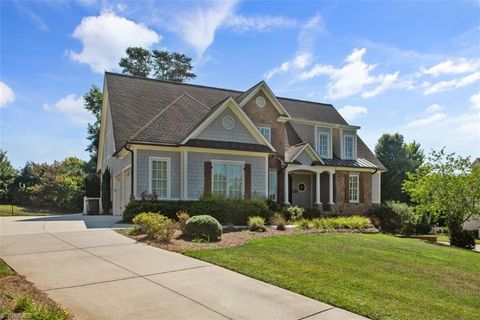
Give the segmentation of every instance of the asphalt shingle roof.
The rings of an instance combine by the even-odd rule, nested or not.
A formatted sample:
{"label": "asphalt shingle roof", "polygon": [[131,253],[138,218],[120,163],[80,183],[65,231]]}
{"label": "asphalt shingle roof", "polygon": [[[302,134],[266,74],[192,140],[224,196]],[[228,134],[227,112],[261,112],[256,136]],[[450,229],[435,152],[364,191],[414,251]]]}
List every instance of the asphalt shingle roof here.
{"label": "asphalt shingle roof", "polygon": [[[170,81],[150,79],[106,72],[105,77],[105,82],[108,92],[108,98],[112,119],[115,143],[115,149],[120,150],[129,142],[168,145],[178,145],[224,101],[230,97],[238,101],[248,95],[258,84],[246,91],[242,91],[188,84]],[[296,119],[344,125],[349,125],[332,105],[293,99],[276,97],[291,116]],[[364,159],[378,168],[384,170],[385,168],[367,147],[362,140],[358,137],[358,157]],[[256,146],[227,145],[221,141],[207,142],[198,140],[190,143],[200,146],[218,147],[242,150],[264,150]],[[293,146],[302,142],[293,128],[287,122],[287,145]],[[289,147],[287,153],[294,152]]]}

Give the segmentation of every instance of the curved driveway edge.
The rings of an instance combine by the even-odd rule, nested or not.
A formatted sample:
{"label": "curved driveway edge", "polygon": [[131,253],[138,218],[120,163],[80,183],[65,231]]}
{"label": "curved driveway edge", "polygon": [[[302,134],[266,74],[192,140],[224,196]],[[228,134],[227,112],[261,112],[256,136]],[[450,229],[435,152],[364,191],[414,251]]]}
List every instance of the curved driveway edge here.
{"label": "curved driveway edge", "polygon": [[35,284],[38,288],[46,291],[53,299],[72,311],[77,319],[312,319],[366,319],[359,316],[323,303],[205,262],[161,249],[142,244],[121,235],[109,228],[119,219],[111,216],[98,216],[67,215],[63,216],[0,218],[0,257],[16,271]]}

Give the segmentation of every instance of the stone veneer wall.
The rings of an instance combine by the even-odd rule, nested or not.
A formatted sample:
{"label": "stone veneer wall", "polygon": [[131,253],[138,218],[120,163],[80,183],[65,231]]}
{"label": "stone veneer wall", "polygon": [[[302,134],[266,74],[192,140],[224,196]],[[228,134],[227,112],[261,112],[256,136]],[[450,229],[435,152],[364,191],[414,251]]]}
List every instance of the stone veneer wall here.
{"label": "stone veneer wall", "polygon": [[[337,170],[335,174],[335,204],[332,209],[335,214],[348,215],[365,215],[372,205],[372,192],[371,194],[372,186],[371,173],[367,172],[339,171]],[[346,189],[345,184],[346,178],[351,173],[358,173],[360,181],[360,203],[350,203],[345,200]]]}

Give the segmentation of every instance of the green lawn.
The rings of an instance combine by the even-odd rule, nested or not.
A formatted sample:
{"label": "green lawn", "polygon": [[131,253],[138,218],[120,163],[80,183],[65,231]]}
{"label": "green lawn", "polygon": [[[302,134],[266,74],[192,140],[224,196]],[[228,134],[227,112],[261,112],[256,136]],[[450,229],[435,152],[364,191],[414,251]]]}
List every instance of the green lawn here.
{"label": "green lawn", "polygon": [[0,217],[3,216],[23,216],[42,215],[46,215],[51,214],[51,213],[38,210],[38,209],[33,208],[29,208],[21,206],[13,205],[13,215],[12,212],[12,205],[0,204]]}
{"label": "green lawn", "polygon": [[[449,244],[450,239],[449,241],[449,236],[447,235],[437,235],[437,241],[442,242],[448,242]],[[476,239],[475,241],[476,245],[480,245],[480,239]]]}
{"label": "green lawn", "polygon": [[375,319],[478,319],[480,307],[480,254],[466,250],[430,244],[414,239],[403,239],[385,235],[347,234],[306,234],[301,235],[256,239],[242,246],[233,248],[186,251],[187,255],[217,264],[244,274],[307,296],[360,314]]}
{"label": "green lawn", "polygon": [[0,261],[0,276],[5,276],[9,275],[14,274],[12,270],[1,260]]}

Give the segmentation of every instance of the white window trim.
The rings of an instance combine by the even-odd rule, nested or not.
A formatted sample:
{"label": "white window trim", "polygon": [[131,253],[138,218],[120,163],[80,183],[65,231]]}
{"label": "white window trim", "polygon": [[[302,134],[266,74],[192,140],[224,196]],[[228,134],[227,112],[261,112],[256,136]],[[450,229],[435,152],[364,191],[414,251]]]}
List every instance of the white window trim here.
{"label": "white window trim", "polygon": [[[359,174],[349,174],[348,189],[348,195],[349,203],[359,203],[359,196],[360,186],[359,181],[360,183]],[[357,179],[357,188],[356,196],[357,200],[351,200],[350,197],[350,177],[356,177]]]}
{"label": "white window trim", "polygon": [[270,144],[271,142],[272,135],[271,132],[271,127],[265,126],[259,126],[258,129],[263,136],[263,134],[261,130],[262,129],[268,129],[269,133],[269,138],[265,137]]}
{"label": "white window trim", "polygon": [[[325,158],[332,158],[333,148],[332,132],[332,128],[326,128],[318,126],[316,126],[315,129],[315,134],[314,138],[315,148],[316,153],[321,157],[319,152],[318,143],[319,143],[318,139],[318,135],[321,134],[327,135],[329,143],[328,148],[328,156]],[[329,129],[329,132],[319,131],[319,129]]]}
{"label": "white window trim", "polygon": [[[356,159],[356,135],[350,134],[343,134],[343,138],[342,140],[343,142],[342,147],[342,151],[343,159]],[[352,157],[348,157],[346,156],[345,147],[345,141],[347,137],[351,137],[352,139]]]}
{"label": "white window trim", "polygon": [[150,157],[149,158],[149,192],[151,195],[152,191],[152,162],[155,161],[166,161],[167,165],[167,196],[166,198],[162,198],[157,195],[158,199],[170,199],[171,197],[171,158],[169,157],[156,157],[152,156]]}
{"label": "white window trim", "polygon": [[[211,191],[213,195],[214,180],[213,173],[213,168],[214,164],[228,164],[241,165],[242,167],[242,176],[241,174],[242,180],[242,190],[241,199],[245,198],[245,161],[222,160],[221,160],[212,160],[214,159],[210,160],[212,164],[212,168],[211,187]],[[228,176],[227,179],[226,190],[226,194],[227,196],[229,192],[228,185]]]}
{"label": "white window trim", "polygon": [[271,200],[276,201],[277,201],[278,195],[277,188],[278,190],[278,174],[277,170],[268,170],[268,178],[267,183],[268,185],[267,198],[270,199],[270,174],[274,174],[275,176],[275,183],[274,198]]}

